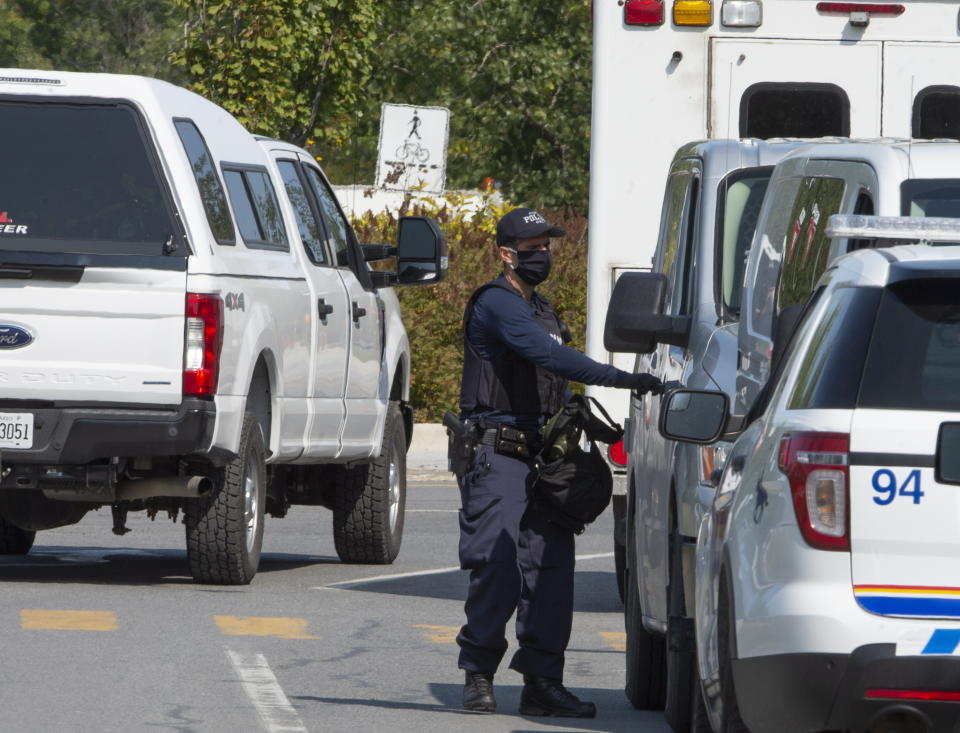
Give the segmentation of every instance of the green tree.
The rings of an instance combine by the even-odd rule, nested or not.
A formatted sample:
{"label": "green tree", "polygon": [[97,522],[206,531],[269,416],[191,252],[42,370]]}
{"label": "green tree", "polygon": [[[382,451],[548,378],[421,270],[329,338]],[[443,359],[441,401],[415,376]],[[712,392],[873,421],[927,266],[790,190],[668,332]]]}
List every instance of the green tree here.
{"label": "green tree", "polygon": [[592,24],[588,0],[413,0],[385,4],[384,32],[364,109],[350,146],[326,146],[322,151],[328,169],[339,182],[353,182],[354,169],[360,167],[368,176],[373,172],[381,102],[444,106],[451,109],[451,138],[448,152],[447,185],[451,188],[477,188],[488,175],[500,180],[510,200],[557,207],[569,205],[584,210],[587,198],[590,134]]}
{"label": "green tree", "polygon": [[225,107],[253,132],[279,137],[303,145],[314,137],[335,143],[346,135],[358,105],[366,93],[365,85],[370,73],[383,4],[370,0],[174,0],[188,15],[183,48],[174,55],[174,63],[185,67],[193,90]]}
{"label": "green tree", "polygon": [[176,47],[180,30],[179,13],[172,3],[153,0],[1,0],[0,5],[0,63],[10,66],[44,68],[71,71],[126,73],[158,77],[177,82],[183,79],[169,64],[167,57]]}

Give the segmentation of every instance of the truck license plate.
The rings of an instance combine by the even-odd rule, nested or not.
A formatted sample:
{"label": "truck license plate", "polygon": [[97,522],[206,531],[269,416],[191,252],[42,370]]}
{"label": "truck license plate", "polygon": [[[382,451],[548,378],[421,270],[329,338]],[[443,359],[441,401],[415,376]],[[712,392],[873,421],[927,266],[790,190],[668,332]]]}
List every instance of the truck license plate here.
{"label": "truck license plate", "polygon": [[28,449],[32,447],[33,441],[33,421],[34,415],[30,413],[0,413],[0,448]]}

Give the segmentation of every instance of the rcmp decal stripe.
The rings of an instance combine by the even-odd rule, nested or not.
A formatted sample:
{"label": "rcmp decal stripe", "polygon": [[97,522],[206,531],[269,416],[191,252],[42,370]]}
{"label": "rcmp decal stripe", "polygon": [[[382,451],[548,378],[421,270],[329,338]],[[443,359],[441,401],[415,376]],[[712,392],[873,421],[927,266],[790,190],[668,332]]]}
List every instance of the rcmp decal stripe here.
{"label": "rcmp decal stripe", "polygon": [[934,631],[926,645],[921,652],[921,654],[953,654],[957,649],[960,644],[960,629],[938,629]]}
{"label": "rcmp decal stripe", "polygon": [[948,587],[891,585],[887,586],[871,585],[854,585],[854,593],[859,604],[870,612],[882,615],[920,617],[960,618],[960,588]]}

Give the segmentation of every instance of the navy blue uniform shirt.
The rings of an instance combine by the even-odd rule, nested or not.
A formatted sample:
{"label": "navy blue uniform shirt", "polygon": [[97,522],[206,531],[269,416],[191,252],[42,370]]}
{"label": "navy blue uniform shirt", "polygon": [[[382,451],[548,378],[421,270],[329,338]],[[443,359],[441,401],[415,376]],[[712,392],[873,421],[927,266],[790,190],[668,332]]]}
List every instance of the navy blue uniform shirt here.
{"label": "navy blue uniform shirt", "polygon": [[[627,388],[633,385],[635,378],[632,374],[608,365],[597,362],[578,351],[563,344],[545,331],[536,321],[535,313],[544,311],[545,303],[535,291],[530,301],[496,286],[486,290],[479,296],[467,327],[467,337],[481,358],[494,359],[506,349],[512,350],[537,365],[569,380],[590,385],[622,387]],[[499,411],[475,412],[464,417],[485,417],[513,425],[519,425],[513,415]]]}

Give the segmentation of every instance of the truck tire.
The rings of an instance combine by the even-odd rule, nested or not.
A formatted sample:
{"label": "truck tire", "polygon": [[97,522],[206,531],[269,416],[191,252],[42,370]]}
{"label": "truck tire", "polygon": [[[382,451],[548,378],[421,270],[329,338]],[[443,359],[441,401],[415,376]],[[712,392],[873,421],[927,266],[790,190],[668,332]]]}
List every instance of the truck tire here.
{"label": "truck tire", "polygon": [[380,455],[372,462],[349,468],[339,468],[335,473],[335,492],[333,516],[335,548],[342,562],[364,564],[391,564],[398,555],[402,538],[406,489],[406,444],[402,417],[398,404],[390,402],[388,409]]}
{"label": "truck tire", "polygon": [[640,607],[636,559],[629,546],[631,541],[628,536],[628,550],[630,555],[626,572],[625,603],[626,647],[626,676],[625,693],[632,706],[640,710],[657,710],[664,708],[666,667],[665,660],[665,639],[646,630],[642,622],[642,612]]}
{"label": "truck tire", "polygon": [[614,540],[614,559],[617,589],[621,603],[625,603],[626,566],[626,546]]}
{"label": "truck tire", "polygon": [[[694,707],[694,694],[699,688],[694,688],[696,670],[694,650],[686,648],[676,649],[668,642],[666,648],[666,666],[667,670],[664,714],[668,724],[675,733],[687,733],[691,728],[691,717]],[[683,539],[675,523],[675,519],[671,518],[672,529],[669,538],[669,555],[668,614],[671,618],[684,618],[686,614],[685,592],[683,574],[682,555]]]}
{"label": "truck tire", "polygon": [[24,530],[6,521],[0,516],[0,554],[15,555],[24,555],[28,553],[33,545],[36,533],[35,531]]}
{"label": "truck tire", "polygon": [[245,415],[237,457],[217,472],[214,478],[214,488],[206,495],[187,501],[185,514],[187,553],[191,573],[197,582],[226,585],[241,585],[250,583],[258,569],[262,545],[266,479],[265,454],[262,429],[250,413]]}

